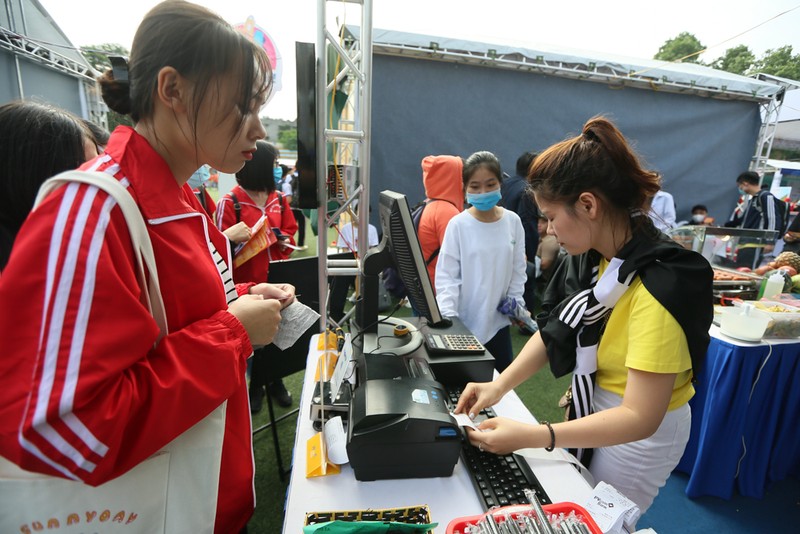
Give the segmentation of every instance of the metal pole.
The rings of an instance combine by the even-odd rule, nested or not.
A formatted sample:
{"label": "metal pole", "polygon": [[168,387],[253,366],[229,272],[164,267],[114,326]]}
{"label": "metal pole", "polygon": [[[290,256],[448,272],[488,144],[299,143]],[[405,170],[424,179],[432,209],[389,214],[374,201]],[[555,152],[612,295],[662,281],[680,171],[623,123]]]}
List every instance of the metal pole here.
{"label": "metal pole", "polygon": [[317,0],[317,38],[315,50],[316,82],[316,143],[317,191],[319,201],[317,217],[318,241],[318,282],[320,314],[320,332],[324,332],[327,324],[327,299],[328,291],[327,276],[327,228],[326,213],[328,200],[326,183],[327,169],[327,148],[325,134],[327,111],[328,104],[326,86],[327,74],[326,45],[326,0]]}

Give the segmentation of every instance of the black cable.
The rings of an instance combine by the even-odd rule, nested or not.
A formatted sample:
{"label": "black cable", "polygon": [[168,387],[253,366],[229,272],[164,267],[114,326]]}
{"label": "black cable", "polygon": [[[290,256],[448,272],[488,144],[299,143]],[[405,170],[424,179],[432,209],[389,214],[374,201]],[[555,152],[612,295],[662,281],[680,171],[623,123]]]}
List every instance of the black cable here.
{"label": "black cable", "polygon": [[360,331],[355,334],[351,340],[351,343],[356,341],[357,339],[365,334],[367,330],[374,326],[379,324],[386,323],[400,308],[402,306],[403,300],[400,300],[394,307],[387,316],[377,320],[361,329]]}

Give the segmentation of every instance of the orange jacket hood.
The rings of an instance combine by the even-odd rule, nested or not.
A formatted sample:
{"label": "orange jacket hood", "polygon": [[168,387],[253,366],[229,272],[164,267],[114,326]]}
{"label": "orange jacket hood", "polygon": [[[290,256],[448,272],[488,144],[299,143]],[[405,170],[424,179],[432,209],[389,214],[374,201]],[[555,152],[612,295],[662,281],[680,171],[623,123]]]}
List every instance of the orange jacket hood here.
{"label": "orange jacket hood", "polygon": [[458,156],[439,155],[441,156],[426,156],[421,163],[423,174],[423,182],[427,198],[445,199],[462,211],[464,200],[462,178],[463,161]]}

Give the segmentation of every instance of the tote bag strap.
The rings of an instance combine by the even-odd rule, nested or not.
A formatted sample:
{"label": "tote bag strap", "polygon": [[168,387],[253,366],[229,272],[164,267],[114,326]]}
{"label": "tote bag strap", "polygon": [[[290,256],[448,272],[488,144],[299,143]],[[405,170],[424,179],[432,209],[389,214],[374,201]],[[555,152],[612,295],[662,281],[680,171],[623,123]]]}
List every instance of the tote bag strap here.
{"label": "tote bag strap", "polygon": [[165,309],[161,294],[157,270],[152,245],[146,225],[137,204],[124,186],[111,175],[101,172],[80,171],[75,170],[64,172],[49,179],[42,184],[34,204],[34,208],[40,204],[51,192],[63,185],[74,182],[92,185],[104,191],[115,199],[120,208],[127,223],[137,262],[138,274],[140,285],[144,292],[149,310],[160,330],[159,340],[168,333]]}

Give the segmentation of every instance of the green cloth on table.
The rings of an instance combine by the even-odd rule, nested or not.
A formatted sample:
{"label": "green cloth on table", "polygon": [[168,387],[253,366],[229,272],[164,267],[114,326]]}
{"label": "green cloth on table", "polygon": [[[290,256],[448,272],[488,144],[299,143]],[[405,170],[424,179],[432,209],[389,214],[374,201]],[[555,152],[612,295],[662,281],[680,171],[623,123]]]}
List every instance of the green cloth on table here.
{"label": "green cloth on table", "polygon": [[405,534],[424,533],[433,530],[439,523],[427,524],[412,524],[395,522],[373,521],[366,521],[354,522],[337,520],[335,521],[304,526],[303,529],[304,534]]}

